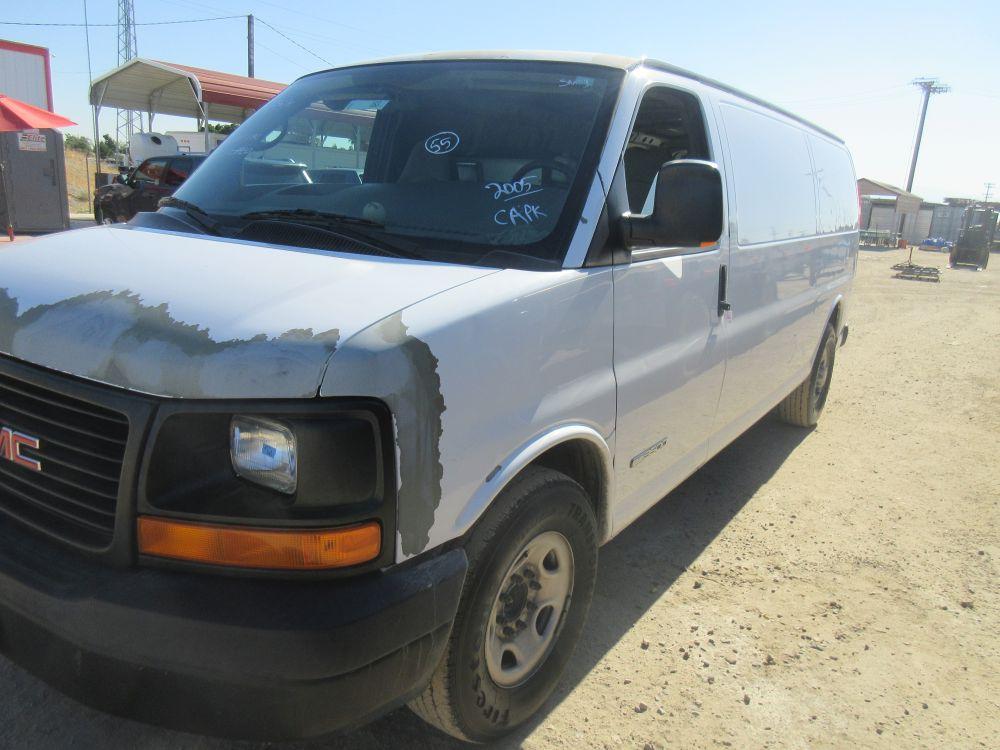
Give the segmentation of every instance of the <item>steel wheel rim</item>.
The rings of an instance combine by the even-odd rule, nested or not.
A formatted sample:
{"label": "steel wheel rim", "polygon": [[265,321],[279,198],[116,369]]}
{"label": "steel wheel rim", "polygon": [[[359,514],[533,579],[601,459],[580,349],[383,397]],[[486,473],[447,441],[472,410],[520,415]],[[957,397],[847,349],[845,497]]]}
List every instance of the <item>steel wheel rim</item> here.
{"label": "steel wheel rim", "polygon": [[556,642],[564,616],[569,608],[574,580],[573,550],[565,536],[555,531],[548,531],[536,536],[525,545],[506,572],[491,610],[484,645],[485,659],[490,678],[500,687],[513,688],[527,681],[544,662]]}
{"label": "steel wheel rim", "polygon": [[832,341],[828,341],[822,350],[820,360],[818,364],[814,389],[814,395],[817,412],[823,408],[828,390],[832,374],[832,370],[833,348]]}

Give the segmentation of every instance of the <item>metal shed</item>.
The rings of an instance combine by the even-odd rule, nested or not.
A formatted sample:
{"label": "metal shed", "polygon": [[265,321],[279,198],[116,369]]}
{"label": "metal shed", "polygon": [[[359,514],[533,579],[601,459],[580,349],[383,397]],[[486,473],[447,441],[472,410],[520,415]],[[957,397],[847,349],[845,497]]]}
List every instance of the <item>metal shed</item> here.
{"label": "metal shed", "polygon": [[[194,117],[203,123],[211,120],[235,123],[240,123],[287,86],[284,84],[184,65],[143,58],[136,58],[94,79],[90,91],[90,102],[99,114],[101,107],[111,107],[148,113],[151,130],[153,117],[158,114]],[[208,136],[206,128],[206,151],[208,144]]]}
{"label": "metal shed", "polygon": [[926,232],[926,228],[917,225],[922,202],[919,196],[890,184],[865,177],[858,179],[858,190],[863,202],[869,201],[871,206],[870,212],[862,218],[867,220],[862,229],[872,229],[878,224],[878,229],[893,231],[910,242],[918,242],[927,235],[919,236],[921,231]]}

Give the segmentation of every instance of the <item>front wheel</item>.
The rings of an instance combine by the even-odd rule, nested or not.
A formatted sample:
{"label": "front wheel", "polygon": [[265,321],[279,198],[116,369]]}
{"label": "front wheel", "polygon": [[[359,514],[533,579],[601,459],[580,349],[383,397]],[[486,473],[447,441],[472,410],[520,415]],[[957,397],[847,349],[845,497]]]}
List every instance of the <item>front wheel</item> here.
{"label": "front wheel", "polygon": [[834,367],[837,342],[837,335],[833,325],[829,323],[826,328],[809,377],[793,391],[779,404],[778,415],[784,421],[790,424],[803,427],[811,427],[816,425],[827,400]]}
{"label": "front wheel", "polygon": [[531,466],[502,493],[494,510],[480,523],[466,547],[471,562],[462,598],[445,654],[424,693],[409,704],[412,710],[427,722],[460,739],[477,742],[493,741],[528,720],[552,693],[578,639],[592,598],[597,562],[597,528],[593,510],[585,491],[569,477],[552,470]]}
{"label": "front wheel", "polygon": [[115,223],[115,218],[113,214],[112,215],[106,214],[102,205],[100,204],[95,204],[94,211],[95,223],[100,224],[111,224]]}

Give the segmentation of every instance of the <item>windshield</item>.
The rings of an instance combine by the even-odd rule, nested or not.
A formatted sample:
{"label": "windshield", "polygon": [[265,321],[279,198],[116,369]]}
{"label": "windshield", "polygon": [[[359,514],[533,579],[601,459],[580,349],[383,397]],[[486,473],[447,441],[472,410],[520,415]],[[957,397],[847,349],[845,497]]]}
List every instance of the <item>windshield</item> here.
{"label": "windshield", "polygon": [[[592,179],[622,72],[597,66],[548,62],[494,61],[445,61],[373,65],[320,73],[298,80],[238,128],[174,195],[240,234],[253,222],[252,239],[262,239],[260,224],[307,223],[322,229],[345,229],[374,247],[405,248],[406,257],[504,267],[559,267],[583,204],[584,192]],[[300,239],[309,238],[310,232],[286,233]],[[280,230],[270,241],[283,244]]]}

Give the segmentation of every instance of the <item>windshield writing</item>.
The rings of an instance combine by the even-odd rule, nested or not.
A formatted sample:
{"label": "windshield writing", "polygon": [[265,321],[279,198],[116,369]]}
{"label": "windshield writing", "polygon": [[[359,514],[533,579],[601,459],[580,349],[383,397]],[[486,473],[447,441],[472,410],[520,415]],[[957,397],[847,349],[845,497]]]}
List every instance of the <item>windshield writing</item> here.
{"label": "windshield writing", "polygon": [[221,221],[250,220],[276,222],[311,212],[315,223],[323,214],[332,225],[352,218],[351,230],[387,244],[412,248],[412,256],[444,261],[503,266],[549,267],[559,264],[594,169],[621,72],[576,64],[480,61],[384,64],[316,74],[296,82],[235,131],[176,194]]}

